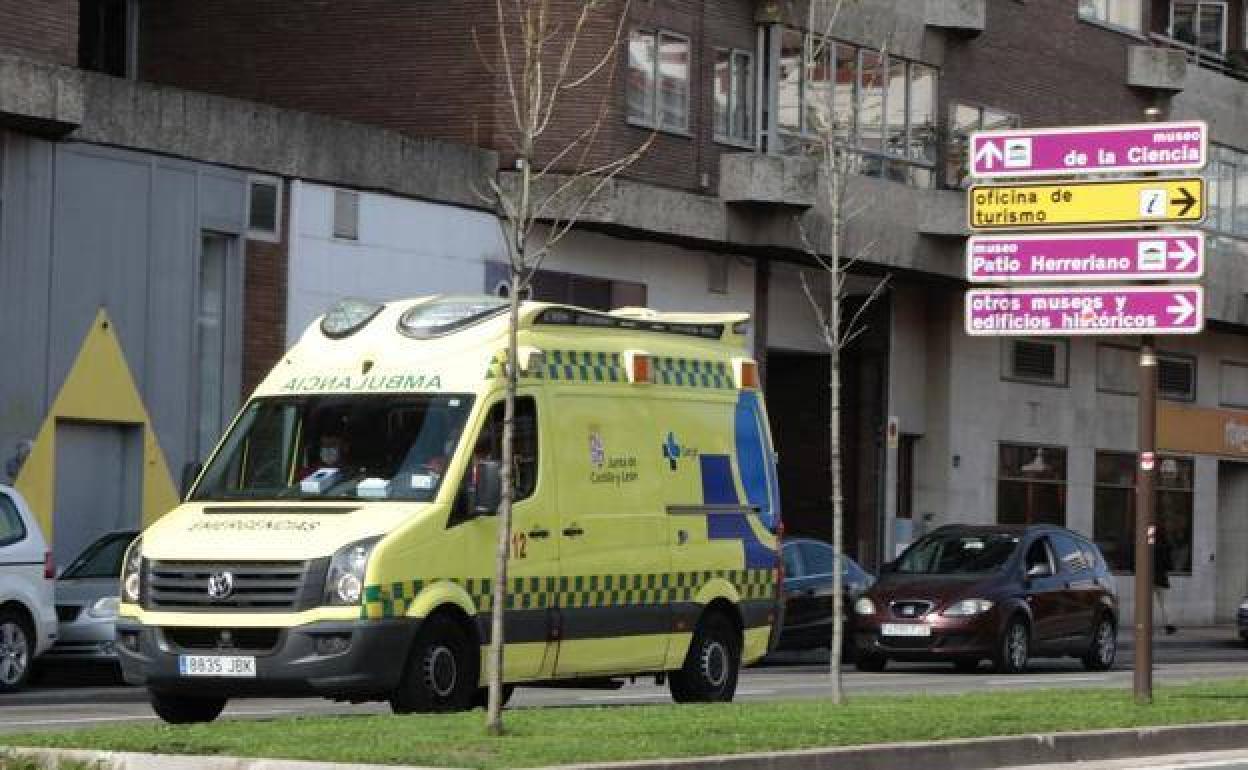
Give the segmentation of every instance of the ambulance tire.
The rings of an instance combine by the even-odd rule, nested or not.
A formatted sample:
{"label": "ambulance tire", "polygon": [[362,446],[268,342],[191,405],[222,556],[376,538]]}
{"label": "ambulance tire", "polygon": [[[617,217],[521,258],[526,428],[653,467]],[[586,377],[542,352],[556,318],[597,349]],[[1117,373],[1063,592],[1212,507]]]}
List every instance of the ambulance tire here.
{"label": "ambulance tire", "polygon": [[399,714],[466,711],[472,708],[479,679],[476,649],[462,626],[446,615],[435,615],[423,624],[413,644],[405,672],[397,688],[391,695],[390,702],[393,712]]}
{"label": "ambulance tire", "polygon": [[222,713],[227,702],[226,697],[196,696],[177,695],[156,691],[149,691],[151,705],[155,713],[165,722],[171,724],[187,724],[212,722]]}
{"label": "ambulance tire", "polygon": [[722,612],[713,612],[703,617],[696,630],[683,666],[680,670],[672,672],[668,678],[672,698],[676,703],[730,702],[735,694],[741,662],[740,635],[735,626]]}
{"label": "ambulance tire", "polygon": [[[488,708],[488,687],[479,687],[473,699],[473,709],[477,708],[484,709]],[[502,691],[502,707],[505,708],[508,704],[515,690],[515,685],[508,684],[504,684]]]}

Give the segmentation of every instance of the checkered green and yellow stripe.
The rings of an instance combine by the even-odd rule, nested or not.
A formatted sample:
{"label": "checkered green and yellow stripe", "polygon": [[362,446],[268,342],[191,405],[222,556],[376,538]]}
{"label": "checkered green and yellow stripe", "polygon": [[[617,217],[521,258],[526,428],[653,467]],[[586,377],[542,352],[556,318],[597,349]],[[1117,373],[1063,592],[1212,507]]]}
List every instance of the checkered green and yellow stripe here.
{"label": "checkered green and yellow stripe", "polygon": [[[717,570],[653,574],[617,574],[578,576],[511,577],[506,609],[591,608],[661,604],[692,601],[700,588],[712,579],[723,578],[736,586],[742,600],[769,599],[774,595],[774,575],[769,569]],[[434,581],[413,580],[365,586],[361,619],[402,617],[425,586]],[[446,578],[464,587],[481,613],[491,610],[493,580],[489,578]]]}
{"label": "checkered green and yellow stripe", "polygon": [[[520,374],[520,380],[538,380],[592,384],[623,383],[629,381],[619,352],[560,350],[545,351],[544,363]],[[734,385],[727,363],[675,357],[654,357],[653,364],[656,384],[687,388],[732,389]],[[498,379],[503,377],[502,363],[506,360],[505,352],[500,352],[492,358],[487,369],[486,379]]]}

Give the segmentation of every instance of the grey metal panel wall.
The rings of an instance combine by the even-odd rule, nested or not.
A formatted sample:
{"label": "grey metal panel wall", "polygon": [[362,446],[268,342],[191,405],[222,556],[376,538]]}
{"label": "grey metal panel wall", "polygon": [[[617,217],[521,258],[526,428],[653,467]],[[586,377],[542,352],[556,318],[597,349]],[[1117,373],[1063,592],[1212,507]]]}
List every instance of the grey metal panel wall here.
{"label": "grey metal panel wall", "polygon": [[[0,461],[8,457],[16,440],[34,436],[72,365],[98,307],[107,307],[176,483],[181,465],[189,458],[194,420],[191,395],[195,382],[194,323],[201,233],[207,230],[238,235],[245,228],[246,174],[229,169],[135,152],[78,143],[58,143],[7,134],[4,165],[0,167],[0,348],[5,354],[0,370]],[[226,307],[234,336],[227,345],[225,383],[232,388],[225,410],[234,408],[241,371],[242,280],[232,281]],[[242,276],[242,239],[235,242],[233,271]]]}
{"label": "grey metal panel wall", "polygon": [[8,460],[18,439],[34,437],[49,404],[45,362],[48,339],[48,309],[50,278],[50,249],[54,156],[52,143],[0,131],[0,237],[0,348],[3,352],[3,363],[0,367],[0,461]]}

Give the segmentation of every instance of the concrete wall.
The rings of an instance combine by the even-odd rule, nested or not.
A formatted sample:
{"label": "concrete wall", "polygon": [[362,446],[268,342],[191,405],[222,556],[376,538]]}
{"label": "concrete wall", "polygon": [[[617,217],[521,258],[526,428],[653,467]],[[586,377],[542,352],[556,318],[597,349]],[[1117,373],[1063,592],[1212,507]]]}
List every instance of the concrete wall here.
{"label": "concrete wall", "polygon": [[246,206],[245,175],[232,170],[146,154],[76,143],[54,143],[0,131],[0,347],[5,351],[7,376],[0,379],[0,451],[6,459],[16,440],[35,437],[63,384],[101,307],[106,311],[166,459],[175,473],[194,451],[198,375],[195,331],[201,234],[209,230],[233,238],[226,309],[226,345],[221,366],[225,396],[221,411],[228,420],[237,405],[241,370],[242,265],[241,242]]}

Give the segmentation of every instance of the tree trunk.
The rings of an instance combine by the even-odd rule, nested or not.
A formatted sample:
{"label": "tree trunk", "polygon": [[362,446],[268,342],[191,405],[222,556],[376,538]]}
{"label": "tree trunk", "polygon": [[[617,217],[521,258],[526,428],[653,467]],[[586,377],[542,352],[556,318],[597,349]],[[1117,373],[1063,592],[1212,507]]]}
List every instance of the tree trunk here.
{"label": "tree trunk", "polygon": [[835,705],[843,702],[841,671],[842,649],[844,638],[843,605],[844,511],[840,425],[840,407],[841,311],[842,267],[840,262],[844,183],[842,164],[837,161],[835,147],[830,142],[825,145],[832,217],[831,230],[829,285],[828,337],[830,358],[829,433],[831,494],[833,511],[833,545],[836,561],[833,572],[833,630],[830,653],[830,699]]}

